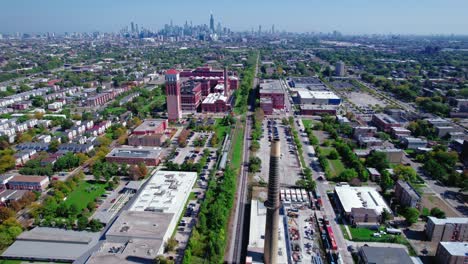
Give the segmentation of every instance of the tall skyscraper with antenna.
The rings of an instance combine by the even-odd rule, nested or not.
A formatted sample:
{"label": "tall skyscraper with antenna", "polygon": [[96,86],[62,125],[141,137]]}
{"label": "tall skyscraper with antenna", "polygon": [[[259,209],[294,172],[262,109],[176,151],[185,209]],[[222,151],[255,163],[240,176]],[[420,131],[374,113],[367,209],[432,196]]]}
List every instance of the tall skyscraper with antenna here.
{"label": "tall skyscraper with antenna", "polygon": [[211,32],[215,32],[215,27],[213,14],[211,12],[210,17],[210,28]]}

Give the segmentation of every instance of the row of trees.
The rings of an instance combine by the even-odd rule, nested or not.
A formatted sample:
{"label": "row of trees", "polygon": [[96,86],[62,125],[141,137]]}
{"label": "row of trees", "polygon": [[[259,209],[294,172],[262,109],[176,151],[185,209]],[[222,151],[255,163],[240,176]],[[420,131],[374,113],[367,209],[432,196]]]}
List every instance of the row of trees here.
{"label": "row of trees", "polygon": [[90,158],[86,154],[80,153],[75,154],[70,152],[68,152],[62,156],[57,159],[54,165],[49,163],[45,164],[42,163],[47,156],[48,155],[42,155],[36,159],[30,160],[18,171],[22,174],[27,175],[43,175],[52,176],[54,172],[65,170],[69,170],[77,167],[83,164],[83,163]]}
{"label": "row of trees", "polygon": [[185,252],[183,263],[193,263],[194,257],[204,259],[209,263],[222,263],[224,259],[224,253],[226,245],[227,233],[227,226],[234,199],[236,184],[236,175],[235,170],[231,168],[227,168],[223,175],[219,180],[212,176],[205,195],[205,199],[200,209],[199,218],[199,222],[192,232],[190,240]]}
{"label": "row of trees", "polygon": [[237,112],[241,113],[245,113],[247,110],[249,94],[252,87],[255,76],[256,67],[257,61],[257,53],[251,51],[246,62],[245,61],[244,69],[241,73],[241,83],[239,88],[234,92],[236,100],[235,105]]}

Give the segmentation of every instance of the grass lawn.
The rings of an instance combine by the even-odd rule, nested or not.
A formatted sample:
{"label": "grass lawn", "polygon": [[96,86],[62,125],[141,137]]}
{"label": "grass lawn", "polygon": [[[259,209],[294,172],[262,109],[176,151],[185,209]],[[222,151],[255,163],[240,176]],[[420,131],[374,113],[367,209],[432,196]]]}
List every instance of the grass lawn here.
{"label": "grass lawn", "polygon": [[128,110],[124,107],[110,107],[105,109],[106,112],[112,115],[120,115],[126,112]]}
{"label": "grass lawn", "polygon": [[243,149],[243,145],[244,133],[245,128],[238,120],[238,127],[236,128],[233,136],[231,145],[232,147],[230,155],[231,167],[238,171],[240,168],[242,160]]}
{"label": "grass lawn", "polygon": [[[338,176],[341,172],[345,170],[345,169],[344,165],[340,159],[341,158],[339,158],[335,160],[327,159],[329,163],[330,169],[331,172],[333,177],[334,177]],[[328,156],[329,154],[334,148],[330,147],[322,147],[321,149],[324,156]]]}
{"label": "grass lawn", "polygon": [[225,126],[221,124],[222,119],[220,118],[216,118],[215,121],[215,132],[218,138],[218,145],[221,144],[224,138],[224,135],[229,131],[230,127],[231,126]]}
{"label": "grass lawn", "polygon": [[0,264],[18,264],[22,263],[22,260],[0,260]]}
{"label": "grass lawn", "polygon": [[105,193],[105,188],[107,184],[103,183],[98,183],[85,181],[80,183],[78,187],[71,193],[70,193],[65,202],[68,205],[75,204],[80,211],[84,209],[90,201],[94,201],[98,197]]}
{"label": "grass lawn", "polygon": [[306,119],[302,119],[302,122],[305,128],[312,128],[312,127],[314,123],[312,120]]}
{"label": "grass lawn", "polygon": [[165,103],[166,99],[165,95],[163,94],[158,96],[153,97],[153,99],[147,104],[142,108],[143,112],[145,112],[146,113],[151,111],[154,107],[158,105],[162,105]]}
{"label": "grass lawn", "polygon": [[[365,228],[356,228],[348,226],[352,237],[352,241],[365,242],[374,242],[391,243],[395,243],[405,245],[408,249],[410,255],[415,256],[416,253],[406,238],[402,235],[393,235],[387,234],[380,237],[375,237],[372,235],[378,231]],[[381,230],[385,231],[385,227],[380,227],[379,230],[380,232]]]}

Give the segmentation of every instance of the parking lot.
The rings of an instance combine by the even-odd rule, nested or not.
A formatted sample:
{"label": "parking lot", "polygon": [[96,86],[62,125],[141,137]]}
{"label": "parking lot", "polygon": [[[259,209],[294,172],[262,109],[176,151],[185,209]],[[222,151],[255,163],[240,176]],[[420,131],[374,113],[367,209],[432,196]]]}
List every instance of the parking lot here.
{"label": "parking lot", "polygon": [[[188,138],[188,142],[186,147],[180,148],[182,147],[176,147],[176,154],[172,161],[178,164],[182,164],[185,161],[191,160],[195,163],[199,161],[203,154],[203,148],[207,148],[211,151],[216,152],[216,148],[210,147],[209,142],[214,133],[209,132],[207,133],[193,132],[193,135]],[[204,145],[196,147],[193,142],[199,137],[203,137],[207,139]]]}
{"label": "parking lot", "polygon": [[[297,157],[296,150],[292,137],[289,133],[289,129],[285,126],[281,125],[279,120],[275,121],[271,121],[271,128],[268,127],[268,121],[264,119],[263,126],[264,131],[263,136],[260,140],[260,148],[256,155],[261,159],[261,171],[255,175],[256,181],[261,181],[268,182],[269,165],[270,155],[270,145],[269,137],[274,138],[276,133],[280,140],[281,159],[280,160],[280,184],[284,186],[294,186],[297,180],[301,179],[299,161]],[[277,132],[273,127],[275,126],[274,122],[276,122]]]}
{"label": "parking lot", "polygon": [[[203,201],[208,184],[210,171],[215,168],[216,164],[216,153],[213,149],[209,157],[209,161],[207,164],[202,170],[196,183],[193,189],[183,214],[175,232],[175,238],[178,242],[176,250],[176,254],[173,256],[176,261],[176,263],[180,263],[182,260],[183,254],[189,240],[192,230],[196,224],[201,202]],[[200,156],[204,153],[201,149]],[[186,147],[185,149],[190,149],[190,147]]]}
{"label": "parking lot", "polygon": [[116,215],[131,198],[134,195],[135,191],[127,190],[127,185],[130,182],[122,180],[117,188],[112,191],[108,191],[100,197],[98,199],[97,205],[99,206],[92,216],[93,219],[97,219],[106,224]]}

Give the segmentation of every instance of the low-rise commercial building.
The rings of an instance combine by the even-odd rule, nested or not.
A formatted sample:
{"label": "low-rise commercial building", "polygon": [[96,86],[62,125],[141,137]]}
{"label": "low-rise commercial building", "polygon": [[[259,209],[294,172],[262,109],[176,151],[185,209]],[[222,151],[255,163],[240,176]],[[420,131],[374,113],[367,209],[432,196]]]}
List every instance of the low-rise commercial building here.
{"label": "low-rise commercial building", "polygon": [[390,212],[392,211],[375,187],[370,187],[366,186],[360,187],[356,187],[348,185],[343,185],[339,186],[336,186],[334,191],[337,203],[342,211],[347,216],[351,216],[353,208],[360,208],[373,209],[380,216],[384,210],[384,209]]}
{"label": "low-rise commercial building", "polygon": [[114,148],[106,157],[106,161],[111,162],[122,164],[122,163],[129,164],[134,164],[134,165],[142,163],[148,166],[156,166],[160,163],[161,157],[162,149],[158,147],[141,147],[121,146],[123,147]]}
{"label": "low-rise commercial building", "polygon": [[468,241],[468,218],[464,217],[454,217],[442,219],[430,216],[429,215],[425,230],[427,236],[429,240],[433,242],[448,241]]}
{"label": "low-rise commercial building", "polygon": [[393,118],[386,114],[374,114],[372,117],[372,121],[375,126],[379,129],[385,132],[390,132],[391,128],[394,127],[399,127],[402,125]]}
{"label": "low-rise commercial building", "polygon": [[87,263],[99,264],[116,263],[128,263],[130,259],[138,263],[143,263],[152,262],[155,257],[164,253],[164,245],[172,235],[184,210],[185,205],[190,195],[192,188],[196,181],[197,177],[197,172],[165,171],[158,171],[140,188],[128,210],[123,211],[113,223],[105,234],[105,240],[101,247],[90,257]]}

